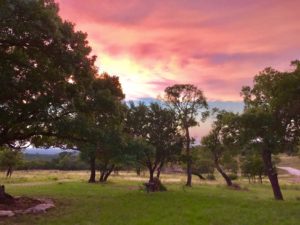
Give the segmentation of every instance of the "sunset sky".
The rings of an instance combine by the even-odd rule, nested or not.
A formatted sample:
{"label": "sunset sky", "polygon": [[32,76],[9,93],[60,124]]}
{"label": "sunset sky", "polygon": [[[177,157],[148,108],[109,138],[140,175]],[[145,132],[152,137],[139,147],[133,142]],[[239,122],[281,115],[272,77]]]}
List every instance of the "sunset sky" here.
{"label": "sunset sky", "polygon": [[203,90],[209,101],[216,101],[230,108],[232,103],[226,103],[230,101],[237,102],[242,100],[239,94],[242,86],[251,84],[253,76],[265,67],[270,66],[284,70],[289,68],[290,61],[299,58],[300,48],[300,1],[295,0],[176,0],[59,0],[60,14],[63,18],[75,22],[77,30],[81,30],[88,33],[88,39],[93,49],[93,53],[98,56],[97,65],[101,72],[105,71],[113,75],[119,76],[127,99],[154,98],[161,94],[166,86],[178,83],[193,83]]}

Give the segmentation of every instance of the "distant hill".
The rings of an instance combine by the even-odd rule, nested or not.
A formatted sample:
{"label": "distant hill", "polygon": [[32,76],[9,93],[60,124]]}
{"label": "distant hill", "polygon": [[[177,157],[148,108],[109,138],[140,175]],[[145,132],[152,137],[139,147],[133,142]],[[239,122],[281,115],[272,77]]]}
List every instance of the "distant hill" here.
{"label": "distant hill", "polygon": [[24,154],[23,155],[25,160],[28,161],[51,161],[53,159],[58,158],[58,154],[30,154],[26,153]]}
{"label": "distant hill", "polygon": [[36,155],[34,154],[51,155],[57,155],[62,152],[66,151],[71,152],[75,152],[73,151],[77,152],[74,150],[69,150],[71,149],[65,150],[64,150],[60,148],[35,148],[29,147],[31,148],[27,148],[22,152],[25,154],[31,154]]}
{"label": "distant hill", "polygon": [[[225,110],[233,112],[238,113],[242,112],[244,108],[244,103],[241,101],[208,101],[209,108],[218,108],[222,110]],[[141,98],[137,100],[132,101],[136,104],[140,103],[138,102],[143,102],[147,105],[153,102],[160,103],[161,101],[157,99],[153,98]],[[126,102],[129,103],[129,101]]]}

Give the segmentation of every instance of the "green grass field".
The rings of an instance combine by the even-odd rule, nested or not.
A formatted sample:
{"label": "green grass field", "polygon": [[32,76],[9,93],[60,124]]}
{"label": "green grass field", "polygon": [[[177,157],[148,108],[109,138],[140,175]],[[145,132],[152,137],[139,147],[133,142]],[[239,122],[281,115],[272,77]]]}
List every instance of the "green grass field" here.
{"label": "green grass field", "polygon": [[36,171],[27,173],[22,172],[16,172],[11,180],[0,179],[1,183],[6,183],[8,192],[14,195],[22,195],[38,197],[48,197],[55,200],[56,207],[45,214],[19,216],[15,218],[1,219],[0,224],[11,225],[19,224],[40,225],[116,225],[190,225],[196,224],[227,225],[253,225],[258,224],[267,225],[286,224],[295,225],[300,224],[300,185],[290,183],[284,180],[282,185],[285,202],[274,201],[270,187],[267,183],[262,185],[256,184],[249,185],[244,181],[238,181],[247,187],[248,191],[228,190],[221,181],[202,183],[195,179],[195,184],[191,189],[183,186],[184,176],[164,175],[164,180],[169,191],[161,193],[153,193],[147,194],[138,188],[146,178],[138,178],[131,174],[124,173],[119,176],[114,176],[108,184],[90,184],[86,183],[88,173],[86,171],[78,172]]}

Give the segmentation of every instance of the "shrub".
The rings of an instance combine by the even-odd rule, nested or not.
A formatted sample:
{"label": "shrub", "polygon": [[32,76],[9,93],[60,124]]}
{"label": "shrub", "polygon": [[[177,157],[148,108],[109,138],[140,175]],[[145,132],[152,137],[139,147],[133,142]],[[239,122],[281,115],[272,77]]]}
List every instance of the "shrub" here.
{"label": "shrub", "polygon": [[216,180],[215,176],[213,175],[215,174],[208,174],[206,177],[207,180]]}
{"label": "shrub", "polygon": [[237,174],[229,174],[228,177],[232,180],[236,180],[238,178]]}

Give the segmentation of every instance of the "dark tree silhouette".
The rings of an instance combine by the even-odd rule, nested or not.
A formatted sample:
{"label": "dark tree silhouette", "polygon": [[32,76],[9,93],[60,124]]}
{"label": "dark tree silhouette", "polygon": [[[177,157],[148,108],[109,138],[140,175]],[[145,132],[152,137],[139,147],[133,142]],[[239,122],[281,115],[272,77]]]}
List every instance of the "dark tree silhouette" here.
{"label": "dark tree silhouette", "polygon": [[244,139],[250,144],[255,145],[260,151],[264,165],[265,171],[271,183],[275,199],[278,200],[284,200],[279,183],[277,172],[272,160],[272,156],[280,152],[290,152],[296,149],[295,147],[299,144],[300,118],[299,116],[300,108],[299,100],[300,68],[299,60],[291,63],[295,69],[289,72],[283,72],[277,71],[271,68],[267,68],[254,78],[254,83],[253,87],[243,87],[242,92],[245,104],[245,110],[241,118],[244,131]]}
{"label": "dark tree silhouette", "polygon": [[94,64],[96,57],[90,56],[91,50],[86,39],[87,35],[81,32],[74,32],[74,24],[62,20],[58,14],[58,5],[51,0],[26,1],[18,0],[1,1],[0,14],[0,125],[0,146],[8,146],[12,148],[18,148],[24,146],[30,141],[34,143],[33,137],[48,136],[55,136],[56,132],[52,129],[55,124],[74,114],[74,107],[78,99],[82,98],[83,89],[88,86],[93,79],[96,72]]}

